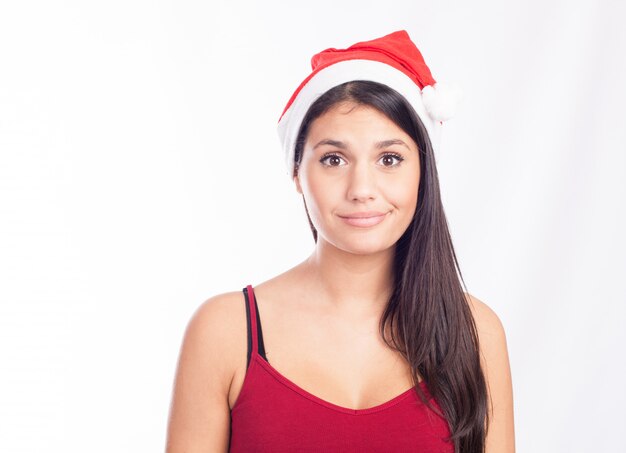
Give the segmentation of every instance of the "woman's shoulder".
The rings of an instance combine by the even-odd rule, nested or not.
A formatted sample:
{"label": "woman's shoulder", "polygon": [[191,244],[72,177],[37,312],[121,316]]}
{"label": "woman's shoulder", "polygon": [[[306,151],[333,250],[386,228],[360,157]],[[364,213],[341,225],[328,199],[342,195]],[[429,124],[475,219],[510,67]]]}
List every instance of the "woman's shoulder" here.
{"label": "woman's shoulder", "polygon": [[[228,444],[229,402],[228,397],[234,373],[242,359],[245,363],[246,339],[245,335],[246,323],[243,293],[236,291],[214,295],[198,305],[188,321],[180,349],[173,392],[168,431],[168,445],[188,446],[190,438],[197,439],[204,438],[207,443],[211,441],[214,448],[206,446],[211,451]],[[243,338],[238,338],[244,330]]]}
{"label": "woman's shoulder", "polygon": [[245,358],[246,338],[246,316],[243,292],[241,290],[218,293],[206,299],[196,307],[187,324],[183,346],[183,351],[195,359],[197,367],[212,370],[213,378],[217,380],[225,393],[229,387],[234,373],[239,365],[242,349]]}
{"label": "woman's shoulder", "polygon": [[468,293],[464,293],[473,316],[479,336],[500,337],[504,337],[505,334],[503,325],[499,317],[493,309],[483,301]]}
{"label": "woman's shoulder", "polygon": [[[224,348],[237,348],[242,343],[240,339],[242,328],[244,333],[246,329],[246,316],[244,295],[242,290],[234,290],[215,294],[206,299],[197,307],[192,315],[188,325],[188,330],[194,330],[199,340],[207,344],[219,345],[223,352],[233,352]],[[223,354],[227,356],[231,354]]]}
{"label": "woman's shoulder", "polygon": [[487,451],[515,451],[514,414],[512,380],[506,337],[503,325],[498,316],[487,304],[472,295],[465,293],[474,318],[477,330],[479,344],[481,365],[485,375],[490,402],[489,409],[490,425],[486,439]]}
{"label": "woman's shoulder", "polygon": [[[212,330],[215,335],[224,334],[233,334],[235,327],[243,327],[245,333],[246,325],[245,301],[243,291],[247,285],[242,283],[241,290],[224,292],[213,295],[199,305],[192,318],[200,326],[207,331]],[[289,270],[268,280],[252,285],[255,296],[259,293],[271,296],[268,300],[280,299],[282,295],[290,293],[292,289],[297,288],[298,283],[295,279],[293,270]]]}
{"label": "woman's shoulder", "polygon": [[487,372],[487,378],[490,380],[492,374],[501,375],[510,373],[507,342],[504,326],[499,317],[491,307],[481,300],[470,294],[464,293],[468,301],[470,309],[472,313],[478,337],[481,360]]}
{"label": "woman's shoulder", "polygon": [[244,297],[242,291],[229,291],[216,294],[203,301],[195,310],[191,317],[190,324],[203,331],[209,334],[217,335],[228,331],[228,325],[235,321],[237,317],[241,317]]}

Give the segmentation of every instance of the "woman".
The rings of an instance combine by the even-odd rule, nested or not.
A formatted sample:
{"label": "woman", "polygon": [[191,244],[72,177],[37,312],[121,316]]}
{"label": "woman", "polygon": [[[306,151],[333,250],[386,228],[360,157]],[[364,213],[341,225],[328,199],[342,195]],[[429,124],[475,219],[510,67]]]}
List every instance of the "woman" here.
{"label": "woman", "polygon": [[513,453],[514,447],[512,387],[505,335],[498,317],[484,303],[462,290],[460,274],[440,198],[434,151],[438,129],[450,113],[440,85],[436,85],[421,55],[404,30],[374,40],[358,43],[346,49],[328,49],[314,56],[312,72],[295,91],[279,120],[279,133],[285,149],[288,172],[303,200],[315,241],[314,251],[306,260],[286,272],[259,285],[211,297],[196,311],[187,328],[179,360],[168,429],[167,453],[204,451],[259,452],[349,452],[388,451]]}

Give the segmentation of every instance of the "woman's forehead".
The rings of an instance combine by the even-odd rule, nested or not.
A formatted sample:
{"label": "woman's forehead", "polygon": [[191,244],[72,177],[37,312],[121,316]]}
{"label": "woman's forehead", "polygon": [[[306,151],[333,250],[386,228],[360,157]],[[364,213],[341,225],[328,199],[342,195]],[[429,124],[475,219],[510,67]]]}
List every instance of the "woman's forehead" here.
{"label": "woman's forehead", "polygon": [[383,133],[388,134],[392,132],[399,135],[408,136],[397,124],[384,114],[377,109],[369,105],[350,102],[334,106],[318,117],[311,124],[307,139],[319,134],[338,133],[343,133],[349,135],[353,135],[358,133],[372,135]]}

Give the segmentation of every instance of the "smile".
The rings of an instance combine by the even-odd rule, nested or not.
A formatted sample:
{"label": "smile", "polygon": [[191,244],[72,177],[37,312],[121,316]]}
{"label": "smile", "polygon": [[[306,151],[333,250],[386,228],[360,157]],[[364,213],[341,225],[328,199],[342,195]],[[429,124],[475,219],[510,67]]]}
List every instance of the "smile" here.
{"label": "smile", "polygon": [[388,213],[382,214],[368,216],[364,216],[360,215],[352,217],[347,217],[339,216],[343,221],[352,226],[361,227],[371,227],[376,225],[382,222],[386,218],[387,214]]}

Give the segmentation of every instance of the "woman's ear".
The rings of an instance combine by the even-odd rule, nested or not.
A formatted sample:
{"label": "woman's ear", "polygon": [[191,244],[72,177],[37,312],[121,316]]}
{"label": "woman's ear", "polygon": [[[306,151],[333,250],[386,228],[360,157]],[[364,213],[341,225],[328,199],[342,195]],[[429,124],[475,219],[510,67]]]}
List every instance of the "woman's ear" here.
{"label": "woman's ear", "polygon": [[301,194],[303,193],[302,190],[300,183],[298,174],[296,174],[293,179],[296,186],[296,189],[299,194]]}

